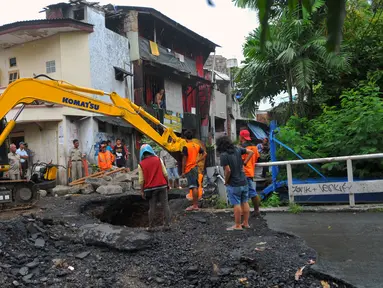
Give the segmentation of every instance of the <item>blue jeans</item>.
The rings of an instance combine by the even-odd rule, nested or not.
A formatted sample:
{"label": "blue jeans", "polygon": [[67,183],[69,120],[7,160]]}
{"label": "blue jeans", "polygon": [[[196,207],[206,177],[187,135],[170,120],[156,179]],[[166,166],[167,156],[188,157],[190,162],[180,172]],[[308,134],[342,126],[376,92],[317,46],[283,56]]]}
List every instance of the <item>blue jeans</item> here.
{"label": "blue jeans", "polygon": [[231,205],[240,205],[248,202],[248,195],[249,193],[248,186],[243,186],[235,187],[227,185],[227,192],[229,201]]}
{"label": "blue jeans", "polygon": [[180,178],[179,177],[178,168],[177,167],[174,167],[170,168],[166,168],[168,174],[168,178],[171,180],[175,180]]}
{"label": "blue jeans", "polygon": [[257,196],[256,188],[256,184],[253,180],[252,178],[247,178],[248,185],[248,189],[249,193],[248,198],[253,198]]}
{"label": "blue jeans", "polygon": [[198,168],[196,167],[192,169],[187,173],[185,175],[186,178],[188,183],[188,188],[190,189],[194,188],[198,188],[199,187],[198,178]]}

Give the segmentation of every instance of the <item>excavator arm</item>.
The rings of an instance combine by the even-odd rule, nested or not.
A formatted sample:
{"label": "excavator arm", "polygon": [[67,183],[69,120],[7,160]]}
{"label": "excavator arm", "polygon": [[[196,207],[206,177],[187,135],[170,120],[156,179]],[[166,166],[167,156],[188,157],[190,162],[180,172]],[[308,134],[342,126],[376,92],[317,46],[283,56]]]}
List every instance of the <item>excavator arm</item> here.
{"label": "excavator arm", "polygon": [[[37,100],[83,110],[113,117],[120,117],[133,126],[142,133],[170,152],[180,152],[185,144],[185,140],[177,136],[172,129],[165,126],[157,119],[132,102],[128,98],[123,98],[114,92],[109,93],[99,90],[76,86],[63,81],[52,80],[42,80],[34,78],[22,78],[10,84],[0,97],[0,119],[3,119],[9,111],[17,105],[21,104],[20,109],[13,119],[8,122],[7,125],[0,135],[0,147],[16,124],[16,120],[19,115],[25,106],[32,103]],[[93,98],[91,95],[105,96],[111,98],[112,104]],[[163,128],[163,134],[158,133],[144,118],[145,118],[154,124]]]}

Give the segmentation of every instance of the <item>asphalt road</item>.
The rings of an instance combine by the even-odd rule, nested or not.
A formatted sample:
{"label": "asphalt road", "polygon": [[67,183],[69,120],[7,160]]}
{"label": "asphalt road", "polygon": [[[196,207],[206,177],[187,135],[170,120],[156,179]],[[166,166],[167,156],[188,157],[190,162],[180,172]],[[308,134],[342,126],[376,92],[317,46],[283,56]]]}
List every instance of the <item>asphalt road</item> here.
{"label": "asphalt road", "polygon": [[317,251],[318,255],[316,269],[320,271],[342,279],[349,283],[362,288],[377,288],[383,287],[383,213],[366,212],[354,213],[340,212],[342,213],[304,213],[300,214],[280,213],[269,213],[266,215],[267,223],[271,229],[292,233],[304,239],[309,246]]}

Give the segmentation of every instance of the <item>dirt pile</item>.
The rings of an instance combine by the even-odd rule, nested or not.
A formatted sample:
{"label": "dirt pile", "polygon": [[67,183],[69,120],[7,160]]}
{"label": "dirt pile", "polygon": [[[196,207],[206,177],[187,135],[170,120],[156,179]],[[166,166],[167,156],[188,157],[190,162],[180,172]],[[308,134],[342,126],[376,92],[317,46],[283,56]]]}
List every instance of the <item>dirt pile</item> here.
{"label": "dirt pile", "polygon": [[[322,287],[321,281],[325,280],[331,287],[351,287],[340,283],[334,283],[328,279],[316,278],[309,267],[303,270],[303,274],[299,280],[295,280],[295,274],[298,269],[316,258],[316,254],[299,239],[269,230],[263,219],[251,219],[252,228],[245,231],[235,231],[229,232],[224,229],[232,223],[231,213],[210,214],[204,213],[174,213],[171,231],[165,232],[160,229],[153,233],[146,233],[143,228],[133,228],[118,226],[102,226],[108,225],[89,215],[79,213],[80,208],[85,202],[94,201],[89,195],[74,202],[59,198],[47,197],[42,205],[43,211],[35,215],[21,216],[10,221],[0,221],[0,287],[233,287],[308,287]],[[111,248],[109,232],[114,234],[114,241],[118,243],[130,238],[136,238],[127,244],[141,245],[139,249],[129,249],[137,252],[127,252]],[[182,207],[186,205],[185,200],[171,200],[171,207]],[[92,239],[97,246],[86,245],[86,239]],[[84,228],[97,230],[95,235]],[[182,211],[180,208],[172,211]]]}

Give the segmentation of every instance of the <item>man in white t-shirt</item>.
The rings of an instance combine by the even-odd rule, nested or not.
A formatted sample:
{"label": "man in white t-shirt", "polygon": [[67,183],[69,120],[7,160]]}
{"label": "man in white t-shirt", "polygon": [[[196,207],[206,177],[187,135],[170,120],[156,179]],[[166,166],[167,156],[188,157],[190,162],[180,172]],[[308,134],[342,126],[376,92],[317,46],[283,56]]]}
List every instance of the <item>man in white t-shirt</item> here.
{"label": "man in white t-shirt", "polygon": [[21,177],[24,179],[27,173],[28,167],[28,159],[29,157],[25,149],[25,144],[24,142],[20,142],[19,145],[19,149],[16,150],[16,155],[17,153],[20,157],[20,161],[22,169],[22,173]]}

